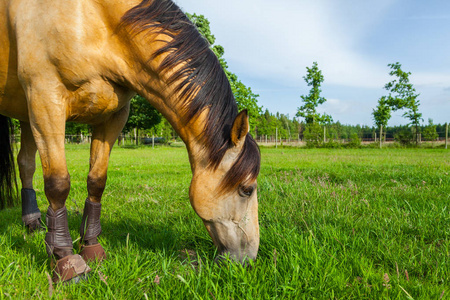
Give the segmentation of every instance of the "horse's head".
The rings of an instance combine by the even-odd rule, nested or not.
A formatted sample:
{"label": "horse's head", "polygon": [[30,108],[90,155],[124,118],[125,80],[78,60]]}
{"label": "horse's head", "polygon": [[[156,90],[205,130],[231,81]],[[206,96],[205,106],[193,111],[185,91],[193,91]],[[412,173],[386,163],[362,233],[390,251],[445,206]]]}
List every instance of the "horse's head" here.
{"label": "horse's head", "polygon": [[248,259],[256,259],[259,243],[259,234],[257,188],[256,178],[259,172],[260,162],[260,152],[255,142],[248,133],[249,127],[247,113],[244,111],[237,116],[231,130],[231,144],[217,167],[197,168],[194,172],[190,188],[190,200],[195,211],[202,219],[219,252],[219,256],[228,255],[233,259],[242,262]]}

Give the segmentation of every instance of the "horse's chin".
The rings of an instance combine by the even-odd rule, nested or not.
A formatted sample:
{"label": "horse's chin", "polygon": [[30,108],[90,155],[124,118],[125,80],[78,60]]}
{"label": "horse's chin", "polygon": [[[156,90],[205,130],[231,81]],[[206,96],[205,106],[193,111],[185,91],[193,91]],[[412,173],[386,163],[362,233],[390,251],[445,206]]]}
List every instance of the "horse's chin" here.
{"label": "horse's chin", "polygon": [[255,260],[257,255],[259,244],[259,232],[255,231],[251,232],[250,230],[246,231],[239,224],[232,221],[223,221],[211,222],[203,221],[214,243],[218,250],[218,255],[215,261],[220,264],[225,261],[229,261],[244,264],[250,260]]}

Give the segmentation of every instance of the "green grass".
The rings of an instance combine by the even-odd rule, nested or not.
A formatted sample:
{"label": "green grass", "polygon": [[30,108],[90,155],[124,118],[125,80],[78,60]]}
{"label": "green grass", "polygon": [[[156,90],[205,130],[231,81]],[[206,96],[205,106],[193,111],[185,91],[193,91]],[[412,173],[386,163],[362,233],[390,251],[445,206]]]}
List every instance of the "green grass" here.
{"label": "green grass", "polygon": [[[20,221],[20,207],[0,211],[0,298],[49,298],[49,291],[55,299],[89,298],[96,299],[378,299],[450,299],[450,152],[438,149],[284,149],[262,148],[262,167],[258,185],[261,242],[258,260],[247,269],[232,263],[220,268],[214,264],[215,249],[201,221],[190,207],[188,193],[191,174],[186,151],[182,148],[157,147],[132,149],[116,148],[112,152],[107,185],[103,200],[101,241],[108,254],[108,259],[94,269],[89,280],[76,285],[57,285],[50,289],[47,275],[50,271],[44,245],[44,232],[29,236]],[[67,145],[67,157],[72,187],[67,203],[72,239],[77,239],[86,189],[89,153],[87,145]],[[39,167],[35,179],[39,206],[45,216],[47,205],[44,197],[42,173]],[[197,256],[182,254],[187,251],[196,252]]]}

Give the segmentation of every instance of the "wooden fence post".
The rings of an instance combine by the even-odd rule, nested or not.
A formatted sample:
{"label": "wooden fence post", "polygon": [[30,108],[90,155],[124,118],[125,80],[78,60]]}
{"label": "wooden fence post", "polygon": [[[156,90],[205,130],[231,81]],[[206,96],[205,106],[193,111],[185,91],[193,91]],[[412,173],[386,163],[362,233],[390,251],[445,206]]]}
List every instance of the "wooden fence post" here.
{"label": "wooden fence post", "polygon": [[382,147],[382,130],[383,126],[381,124],[380,126],[380,137],[379,146],[380,150]]}
{"label": "wooden fence post", "polygon": [[446,126],[445,141],[445,149],[447,149],[448,141],[448,129],[449,125],[447,121]]}
{"label": "wooden fence post", "polygon": [[276,126],[276,132],[275,145],[277,149],[277,143],[278,139],[277,141],[278,135],[278,129]]}

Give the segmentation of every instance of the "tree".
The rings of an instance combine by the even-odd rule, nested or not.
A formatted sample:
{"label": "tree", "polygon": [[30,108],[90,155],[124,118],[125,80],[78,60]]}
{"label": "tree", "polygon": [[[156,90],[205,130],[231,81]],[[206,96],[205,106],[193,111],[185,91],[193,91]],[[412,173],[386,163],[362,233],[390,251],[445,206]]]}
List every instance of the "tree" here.
{"label": "tree", "polygon": [[10,118],[13,125],[13,131],[12,131],[14,135],[20,135],[21,130],[20,127],[20,121],[16,119],[12,118]]}
{"label": "tree", "polygon": [[287,139],[291,139],[291,122],[288,115],[280,114],[279,116],[279,120],[282,130],[282,135],[283,133],[285,134],[281,136]]}
{"label": "tree", "polygon": [[223,58],[224,52],[224,48],[220,45],[214,45],[216,40],[215,36],[211,33],[209,20],[203,15],[201,15],[186,13],[186,15],[195,26],[202,36],[207,40],[210,45],[211,50],[215,53],[219,60],[224,70],[228,69],[226,62]]}
{"label": "tree", "polygon": [[[161,122],[162,115],[152,106],[149,103],[146,99],[139,95],[137,95],[131,99],[130,108],[130,112],[128,120],[125,126],[125,131],[131,131],[131,129],[141,130],[150,129],[156,125]],[[136,144],[138,144],[138,140],[136,140]]]}
{"label": "tree", "polygon": [[417,98],[421,95],[416,93],[416,91],[413,86],[409,81],[410,72],[406,72],[401,69],[401,64],[397,62],[388,65],[391,69],[389,74],[397,78],[385,85],[385,89],[390,92],[386,102],[391,106],[394,111],[404,108],[408,110],[402,115],[410,120],[409,125],[413,125],[415,129],[416,141],[416,146],[419,141],[420,125],[420,121],[423,120],[422,115],[419,111],[420,102]]}
{"label": "tree", "polygon": [[379,129],[380,135],[380,149],[382,146],[382,139],[383,127],[386,127],[389,119],[391,118],[391,108],[388,104],[387,98],[384,96],[379,99],[377,108],[372,110],[374,111],[372,113],[375,124]]}
{"label": "tree", "polygon": [[239,111],[246,109],[249,115],[250,131],[255,130],[257,122],[259,116],[262,111],[261,107],[257,103],[257,99],[259,95],[253,93],[250,87],[245,86],[237,77],[234,73],[227,72],[228,80],[229,78],[231,88],[237,104]]}
{"label": "tree", "polygon": [[91,130],[89,125],[85,124],[78,123],[72,122],[67,122],[65,131],[66,135],[81,135],[79,134],[87,135],[89,134]]}
{"label": "tree", "polygon": [[321,90],[320,88],[321,84],[324,80],[321,70],[319,70],[317,62],[314,62],[312,67],[310,68],[307,67],[307,75],[303,77],[306,82],[308,86],[312,86],[309,95],[303,96],[302,94],[301,98],[304,104],[300,107],[298,109],[296,116],[304,118],[307,124],[320,123],[318,124],[331,123],[332,121],[332,117],[326,114],[322,114],[317,113],[316,109],[318,105],[326,102],[325,98],[320,96]]}
{"label": "tree", "polygon": [[81,143],[86,141],[86,137],[91,133],[91,127],[90,125],[72,122],[66,122],[65,133],[67,138],[72,142]]}

